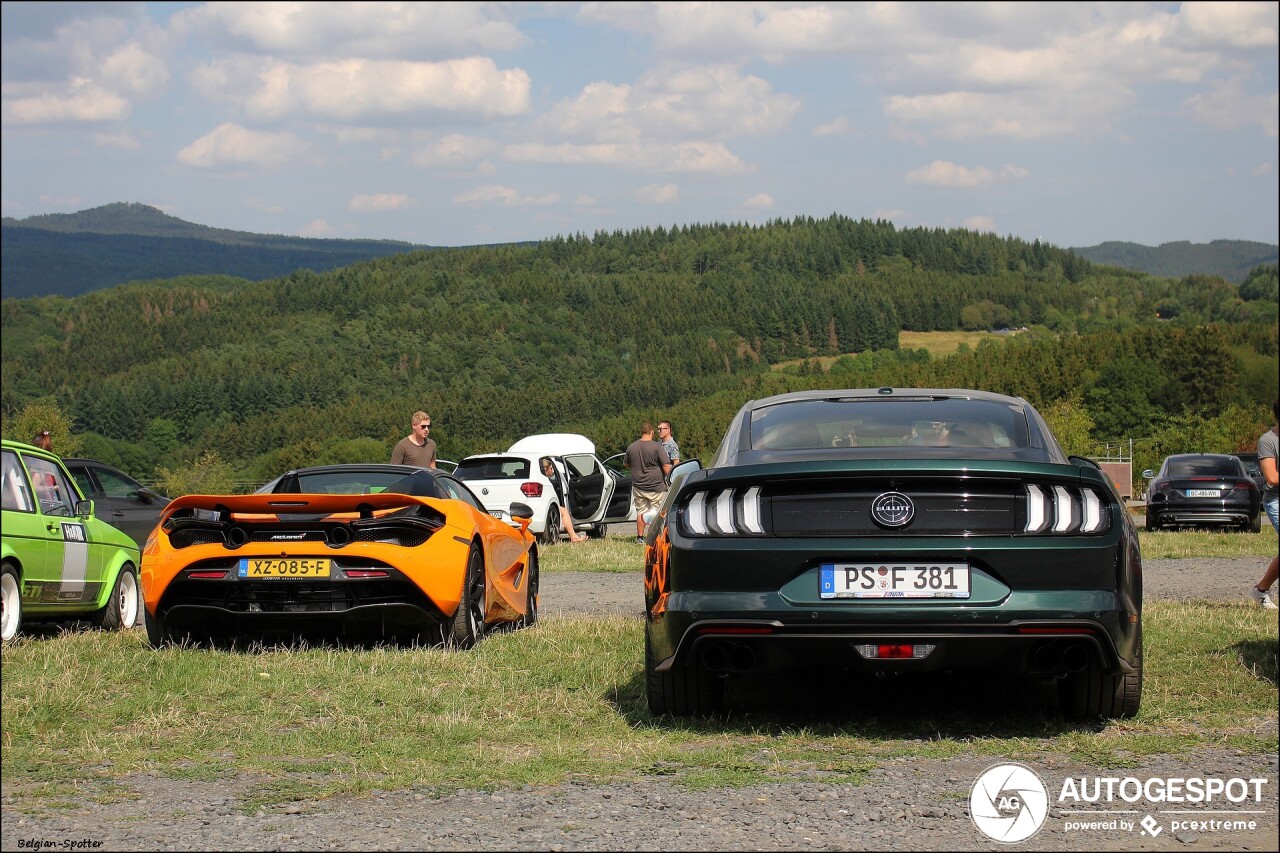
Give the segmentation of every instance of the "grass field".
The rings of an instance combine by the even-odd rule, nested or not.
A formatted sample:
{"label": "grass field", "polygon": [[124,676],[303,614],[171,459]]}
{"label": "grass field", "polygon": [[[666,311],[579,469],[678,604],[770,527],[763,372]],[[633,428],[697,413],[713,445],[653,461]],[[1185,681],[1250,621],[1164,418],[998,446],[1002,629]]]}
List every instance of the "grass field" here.
{"label": "grass field", "polygon": [[[947,331],[943,332],[919,332],[901,331],[899,335],[899,347],[905,349],[925,349],[935,358],[951,355],[958,351],[962,343],[975,350],[983,340],[1007,341],[1011,335],[986,332]],[[800,364],[802,361],[817,362],[826,370],[839,356],[820,356],[814,358],[793,360],[779,363],[772,366],[772,370],[780,370]]]}
{"label": "grass field", "polygon": [[[894,682],[844,681],[806,694],[826,697],[798,708],[771,704],[780,691],[766,685],[739,698],[743,709],[722,720],[674,721],[650,717],[644,702],[641,620],[628,617],[547,620],[531,630],[493,635],[469,652],[428,649],[281,649],[265,651],[151,650],[140,633],[81,632],[25,640],[3,651],[3,776],[7,784],[20,783],[31,806],[48,806],[86,789],[119,796],[121,778],[140,772],[210,780],[246,775],[257,780],[246,807],[416,785],[442,790],[559,782],[571,777],[607,781],[659,774],[692,786],[737,785],[782,778],[855,781],[880,760],[904,756],[936,758],[960,754],[1023,755],[1051,752],[1118,768],[1139,765],[1144,755],[1191,754],[1204,745],[1272,755],[1276,751],[1276,616],[1239,604],[1160,603],[1146,609],[1147,659],[1143,709],[1135,719],[1099,727],[1071,723],[1056,715],[1048,686],[1029,683],[1014,691],[1007,682],[981,677]],[[766,747],[771,761],[757,761]]]}
{"label": "grass field", "polygon": [[[642,620],[632,617],[547,619],[531,630],[494,634],[470,651],[385,648],[283,648],[251,650],[151,649],[141,632],[71,631],[26,637],[2,651],[0,766],[6,785],[19,787],[24,809],[50,809],[84,795],[105,802],[128,794],[127,776],[142,772],[173,778],[254,779],[245,808],[274,807],[301,799],[419,786],[445,791],[589,779],[603,781],[660,775],[690,786],[741,785],[779,779],[857,781],[880,761],[899,757],[940,758],[963,754],[1030,758],[1051,752],[1114,768],[1139,767],[1150,754],[1190,755],[1208,745],[1273,756],[1277,748],[1277,636],[1275,615],[1240,602],[1150,602],[1144,610],[1146,660],[1143,708],[1136,718],[1103,726],[1076,724],[1057,715],[1051,685],[971,675],[890,682],[851,679],[814,685],[766,682],[735,692],[734,713],[724,719],[674,721],[650,716],[645,705]],[[545,549],[546,571],[640,571],[640,548],[628,540],[615,538]],[[1197,556],[1232,555],[1264,543],[1261,535],[1144,533],[1143,549],[1194,550]],[[801,708],[785,701],[798,688],[808,697]]]}

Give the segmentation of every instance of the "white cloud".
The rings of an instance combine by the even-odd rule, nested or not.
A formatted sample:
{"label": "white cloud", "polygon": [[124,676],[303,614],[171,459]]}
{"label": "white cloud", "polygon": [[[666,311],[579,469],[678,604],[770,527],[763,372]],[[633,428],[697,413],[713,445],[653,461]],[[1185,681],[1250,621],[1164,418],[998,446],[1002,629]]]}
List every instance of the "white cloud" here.
{"label": "white cloud", "polygon": [[111,133],[101,132],[93,135],[94,143],[102,147],[113,148],[125,151],[133,151],[141,148],[141,142],[126,130],[118,133]]}
{"label": "white cloud", "polygon": [[[1214,71],[1237,61],[1241,50],[1274,49],[1278,39],[1275,3],[1186,3],[1172,7],[1148,3],[916,3],[782,4],[760,3],[585,3],[579,9],[580,19],[650,35],[660,53],[673,59],[702,62],[795,61],[815,56],[856,57],[856,73],[884,93],[885,113],[894,120],[930,125],[949,138],[1011,137],[1016,139],[1110,135],[1131,115],[1139,87],[1168,82],[1202,86]],[[815,137],[844,130],[834,123],[815,128]]]}
{"label": "white cloud", "polygon": [[1262,162],[1253,171],[1253,175],[1259,177],[1263,177],[1272,173],[1273,167],[1270,162]]}
{"label": "white cloud", "polygon": [[115,93],[84,80],[74,81],[68,92],[64,94],[44,94],[28,97],[6,98],[0,106],[0,114],[5,125],[30,125],[113,122],[122,120],[128,116],[130,111],[129,102]]}
{"label": "white cloud", "polygon": [[1182,28],[1181,35],[1191,42],[1207,46],[1243,49],[1275,47],[1280,41],[1277,28],[1277,10],[1275,2],[1182,2],[1177,19]]}
{"label": "white cloud", "polygon": [[296,117],[340,121],[392,121],[422,123],[426,114],[438,113],[483,119],[515,116],[529,110],[530,77],[523,69],[501,70],[488,57],[472,57],[441,62],[347,59],[305,65],[246,59],[219,60],[200,66],[192,75],[192,84],[208,98],[236,104],[250,117],[268,122]]}
{"label": "white cloud", "polygon": [[304,237],[326,237],[331,235],[336,231],[324,219],[316,219],[308,223],[298,230],[297,235]]}
{"label": "white cloud", "polygon": [[775,134],[787,126],[800,107],[800,99],[788,94],[774,92],[770,83],[759,77],[744,74],[729,65],[697,66],[666,64],[643,75],[634,85],[593,82],[584,87],[576,98],[561,101],[539,119],[539,127],[549,136],[599,142],[629,142],[644,139],[724,139],[746,135],[759,136]]}
{"label": "white cloud", "polygon": [[476,53],[517,49],[528,41],[514,24],[504,18],[505,4],[490,3],[258,2],[249,3],[211,2],[177,13],[174,26],[200,33],[217,43],[233,49],[263,54],[301,56],[429,57],[470,55]]}
{"label": "white cloud", "polygon": [[985,167],[968,168],[948,161],[934,161],[928,165],[913,170],[906,175],[906,183],[961,188],[975,188],[988,186],[994,183],[1026,178],[1030,173],[1024,168],[1008,164],[995,172]]}
{"label": "white cloud", "polygon": [[772,196],[764,193],[760,193],[753,196],[742,203],[742,208],[761,210],[773,207],[776,203]]}
{"label": "white cloud", "polygon": [[499,145],[490,138],[458,133],[454,133],[427,142],[414,150],[411,161],[417,167],[444,167],[455,168],[469,166],[498,151]]}
{"label": "white cloud", "polygon": [[672,145],[622,144],[603,143],[582,145],[566,143],[551,145],[536,143],[513,144],[504,148],[504,158],[520,162],[540,162],[570,164],[602,164],[652,172],[694,172],[727,175],[746,171],[745,163],[719,142],[686,142]]}
{"label": "white cloud", "polygon": [[816,137],[839,136],[850,136],[855,134],[856,130],[854,124],[847,118],[842,116],[836,118],[831,121],[815,126],[811,134]]}
{"label": "white cloud", "polygon": [[1039,91],[998,94],[975,92],[951,92],[939,95],[895,96],[886,99],[885,112],[890,118],[910,122],[932,123],[946,138],[973,139],[993,136],[1029,139],[1078,134],[1095,135],[1108,131],[1117,115],[1137,101],[1133,91],[1117,87],[1104,92],[1063,99]]}
{"label": "white cloud", "polygon": [[376,194],[357,194],[348,201],[347,210],[362,212],[378,212],[390,210],[404,210],[418,207],[418,203],[412,198],[404,194],[380,193]]}
{"label": "white cloud", "polygon": [[1183,103],[1196,120],[1219,129],[1228,130],[1248,125],[1258,125],[1268,137],[1277,137],[1280,118],[1280,98],[1275,91],[1268,95],[1250,95],[1245,92],[1242,81],[1237,77],[1215,85],[1207,92],[1188,97]]}
{"label": "white cloud", "polygon": [[509,187],[494,185],[480,187],[454,196],[452,200],[455,205],[464,206],[472,206],[497,205],[507,207],[543,206],[557,203],[560,199],[559,194],[551,193],[540,196],[526,196]]}
{"label": "white cloud", "polygon": [[158,56],[149,52],[138,43],[130,43],[122,46],[106,57],[101,66],[102,77],[116,88],[136,95],[153,96],[163,91],[169,82],[170,76],[164,61]]}
{"label": "white cloud", "polygon": [[963,220],[964,227],[974,231],[995,233],[995,226],[993,218],[983,215],[974,215]]}
{"label": "white cloud", "polygon": [[271,168],[284,165],[296,159],[305,149],[304,144],[290,133],[255,131],[227,121],[181,150],[177,156],[179,161],[187,165],[202,168],[213,168],[226,165]]}
{"label": "white cloud", "polygon": [[673,183],[667,183],[658,185],[650,185],[642,187],[635,192],[635,200],[639,203],[649,205],[659,205],[674,204],[680,201],[679,186]]}

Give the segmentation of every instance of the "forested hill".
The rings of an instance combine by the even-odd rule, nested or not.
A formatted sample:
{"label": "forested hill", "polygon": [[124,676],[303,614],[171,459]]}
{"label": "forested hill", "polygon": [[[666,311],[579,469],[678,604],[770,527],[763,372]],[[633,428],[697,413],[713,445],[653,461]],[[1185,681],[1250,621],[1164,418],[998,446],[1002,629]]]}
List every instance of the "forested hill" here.
{"label": "forested hill", "polygon": [[1194,274],[1219,275],[1237,284],[1243,282],[1251,270],[1260,265],[1276,265],[1280,256],[1277,245],[1243,240],[1215,240],[1205,244],[1196,244],[1186,241],[1167,242],[1154,248],[1130,242],[1105,242],[1096,246],[1072,249],[1076,254],[1094,263],[1141,271],[1157,276],[1177,278]]}
{"label": "forested hill", "polygon": [[225,275],[253,280],[276,278],[302,268],[320,272],[365,260],[425,248],[398,241],[314,239],[233,231],[190,223],[143,204],[116,203],[76,213],[36,216],[21,220],[5,217],[0,228],[0,276],[4,297],[17,298],[58,294],[70,296],[128,282],[170,278],[185,275]]}
{"label": "forested hill", "polygon": [[[582,431],[608,451],[623,449],[644,419],[672,417],[691,453],[710,453],[736,407],[753,394],[830,381],[914,385],[953,383],[1024,395],[1042,405],[1085,396],[1098,383],[1125,382],[1125,396],[1098,396],[1096,414],[1109,435],[1194,407],[1215,412],[1275,391],[1276,267],[1263,268],[1239,289],[1217,277],[1162,279],[1093,265],[1060,248],[963,230],[897,229],[891,223],[834,217],[744,225],[706,225],[569,236],[530,245],[415,251],[320,273],[299,271],[260,284],[214,276],[131,284],[77,296],[4,300],[1,402],[6,423],[31,402],[50,397],[73,418],[83,453],[118,461],[143,476],[158,467],[189,465],[196,454],[214,451],[247,479],[265,480],[292,465],[387,458],[416,408],[430,412],[443,458],[502,448],[525,434]],[[996,364],[986,352],[962,374],[933,365],[926,353],[897,351],[899,330],[1026,328],[1022,354]],[[807,366],[797,374],[770,370],[781,362],[853,353],[834,380]],[[1123,358],[1130,367],[1113,374],[1111,362]]]}

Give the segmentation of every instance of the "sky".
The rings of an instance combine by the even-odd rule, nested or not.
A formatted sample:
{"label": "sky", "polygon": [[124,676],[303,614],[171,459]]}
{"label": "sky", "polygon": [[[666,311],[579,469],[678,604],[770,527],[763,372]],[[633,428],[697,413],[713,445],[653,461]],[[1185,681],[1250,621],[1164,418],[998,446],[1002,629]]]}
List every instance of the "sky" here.
{"label": "sky", "polygon": [[457,246],[707,223],[766,223],[800,217],[890,220],[899,228],[963,228],[1078,248],[1113,240],[1144,244],[1225,239],[1278,243],[1279,3],[829,3],[745,2],[680,3],[3,2],[0,32],[0,209],[7,218],[73,212],[116,202],[141,202],[193,223],[250,232],[328,238],[393,239],[422,245]]}

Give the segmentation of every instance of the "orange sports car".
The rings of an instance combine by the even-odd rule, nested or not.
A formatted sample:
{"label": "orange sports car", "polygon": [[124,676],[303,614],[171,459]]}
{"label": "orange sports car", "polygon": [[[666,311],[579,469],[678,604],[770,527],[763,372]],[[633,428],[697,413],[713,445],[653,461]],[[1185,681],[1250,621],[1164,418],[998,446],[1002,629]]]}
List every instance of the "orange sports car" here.
{"label": "orange sports car", "polygon": [[536,539],[528,529],[533,510],[517,502],[509,508],[516,527],[492,516],[462,482],[441,471],[391,464],[342,464],[291,470],[251,495],[189,495],[170,502],[144,546],[141,564],[145,627],[152,646],[187,641],[199,643],[244,637],[368,639],[469,647],[493,627],[529,627],[537,621],[539,572]]}

